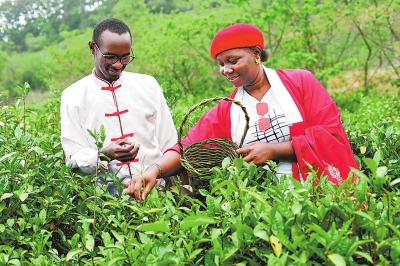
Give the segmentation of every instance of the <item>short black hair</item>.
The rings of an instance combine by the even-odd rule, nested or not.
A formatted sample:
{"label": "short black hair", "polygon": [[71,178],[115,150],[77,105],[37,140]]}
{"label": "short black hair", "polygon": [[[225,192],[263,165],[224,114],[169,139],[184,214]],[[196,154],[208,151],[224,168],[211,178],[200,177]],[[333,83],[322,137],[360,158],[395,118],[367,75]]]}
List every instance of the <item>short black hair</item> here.
{"label": "short black hair", "polygon": [[108,18],[101,21],[96,24],[93,30],[92,41],[97,44],[99,45],[99,40],[100,36],[104,31],[108,30],[111,32],[116,33],[120,35],[127,33],[132,37],[130,29],[128,25],[124,22],[123,21],[116,18]]}

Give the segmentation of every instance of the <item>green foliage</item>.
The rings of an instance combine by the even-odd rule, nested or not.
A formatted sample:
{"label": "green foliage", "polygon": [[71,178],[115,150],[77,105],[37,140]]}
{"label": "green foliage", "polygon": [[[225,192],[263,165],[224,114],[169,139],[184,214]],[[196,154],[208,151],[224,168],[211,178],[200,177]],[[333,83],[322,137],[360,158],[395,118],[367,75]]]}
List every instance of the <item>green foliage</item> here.
{"label": "green foliage", "polygon": [[[81,175],[65,165],[59,135],[59,93],[56,89],[42,106],[33,108],[22,105],[29,92],[29,83],[19,88],[23,97],[13,104],[2,105],[0,113],[0,265],[262,265],[396,265],[400,263],[399,198],[400,170],[398,164],[399,144],[398,114],[400,107],[396,95],[364,94],[358,92],[337,99],[340,105],[362,97],[351,111],[343,109],[343,118],[361,168],[353,171],[359,181],[355,186],[350,180],[337,187],[321,178],[317,186],[312,186],[317,177],[311,173],[304,185],[286,175],[278,180],[274,175],[240,159],[225,160],[220,167],[214,168],[212,176],[202,182],[206,185],[198,189],[198,195],[194,197],[180,194],[179,184],[168,188],[160,187],[151,191],[145,202],[137,202],[122,192],[122,184],[118,196],[110,196],[106,185],[94,186],[94,176]],[[168,94],[167,99],[176,119],[188,110],[186,106],[173,96],[178,87],[163,85]],[[100,145],[104,138],[104,129],[91,129],[93,136]]]}
{"label": "green foliage", "polygon": [[[3,98],[17,96],[14,88],[28,80],[33,90],[40,91],[46,90],[51,84],[61,90],[90,72],[94,63],[86,44],[90,39],[93,26],[100,20],[106,17],[116,17],[124,20],[131,27],[133,38],[133,48],[137,57],[127,68],[128,71],[146,73],[155,76],[160,83],[166,83],[168,87],[177,86],[181,95],[193,94],[197,99],[224,96],[233,88],[219,73],[218,64],[209,56],[209,46],[214,35],[220,29],[234,23],[252,23],[261,29],[265,37],[265,47],[271,57],[265,66],[277,69],[292,68],[305,68],[312,71],[326,87],[333,80],[338,80],[346,73],[351,73],[350,82],[359,82],[366,92],[376,85],[378,79],[395,88],[399,77],[399,16],[400,0],[369,1],[365,0],[355,1],[277,0],[205,1],[139,1],[119,0],[97,1],[100,5],[93,9],[94,1],[88,1],[86,7],[79,1],[42,1],[36,5],[37,0],[19,1],[4,14],[10,27],[2,33],[3,40],[2,47],[7,53],[7,60],[0,63],[0,85],[4,90]],[[20,14],[29,15],[42,7],[48,8],[55,4],[60,5],[57,9],[37,18],[29,17],[32,21],[23,26],[18,20]],[[12,3],[6,0],[0,6],[7,7]],[[341,88],[348,86],[341,83]]]}
{"label": "green foliage", "polygon": [[[400,176],[400,170],[398,166],[400,159],[400,144],[399,140],[400,132],[400,116],[399,95],[386,92],[374,92],[366,94],[357,90],[356,92],[333,96],[342,111],[342,119],[346,128],[353,150],[357,152],[357,161],[363,170],[365,167],[365,172],[369,174],[372,173],[368,169],[365,160],[374,158],[377,167],[386,167],[387,175],[394,177]],[[390,183],[385,182],[387,186]]]}

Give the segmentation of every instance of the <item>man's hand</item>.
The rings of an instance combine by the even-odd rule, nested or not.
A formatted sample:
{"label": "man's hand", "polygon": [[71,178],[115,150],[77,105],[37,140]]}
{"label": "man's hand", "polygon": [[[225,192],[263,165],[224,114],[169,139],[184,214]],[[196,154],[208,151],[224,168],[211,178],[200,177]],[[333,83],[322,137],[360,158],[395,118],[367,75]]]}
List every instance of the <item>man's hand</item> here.
{"label": "man's hand", "polygon": [[145,200],[145,199],[150,192],[152,190],[156,183],[156,178],[158,174],[158,169],[156,174],[154,176],[152,171],[147,171],[147,170],[142,174],[141,174],[133,176],[128,187],[127,192],[129,195],[133,196],[139,201]]}
{"label": "man's hand", "polygon": [[134,160],[136,157],[138,153],[140,146],[141,145],[133,143],[127,139],[122,139],[124,140],[119,140],[110,144],[110,145],[100,150],[102,151],[99,151],[113,160],[117,160],[122,162]]}

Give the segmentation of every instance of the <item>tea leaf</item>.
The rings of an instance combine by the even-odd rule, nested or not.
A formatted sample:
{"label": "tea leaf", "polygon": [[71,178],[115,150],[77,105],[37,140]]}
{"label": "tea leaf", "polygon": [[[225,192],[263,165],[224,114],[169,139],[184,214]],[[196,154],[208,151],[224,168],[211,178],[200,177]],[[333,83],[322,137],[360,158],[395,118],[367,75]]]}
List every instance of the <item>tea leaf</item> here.
{"label": "tea leaf", "polygon": [[162,232],[169,232],[170,230],[168,224],[164,221],[161,221],[157,222],[140,225],[137,229],[141,231],[145,231]]}
{"label": "tea leaf", "polygon": [[124,241],[124,236],[121,235],[114,230],[111,230],[111,231],[113,235],[117,240],[118,242],[123,243]]}
{"label": "tea leaf", "polygon": [[264,229],[264,225],[261,223],[259,223],[259,225],[258,223],[254,229],[254,235],[268,242],[269,241],[268,236],[267,230],[266,232]]}
{"label": "tea leaf", "polygon": [[272,235],[270,237],[270,243],[275,254],[278,258],[281,256],[282,250],[282,244],[280,240],[276,236]]}
{"label": "tea leaf", "polygon": [[193,216],[189,216],[183,219],[180,225],[181,229],[184,230],[185,230],[192,227],[201,225],[214,224],[218,222],[218,221],[213,218],[203,215],[191,215]]}
{"label": "tea leaf", "polygon": [[344,259],[341,255],[337,254],[329,254],[328,257],[334,264],[336,266],[346,266],[346,263]]}
{"label": "tea leaf", "polygon": [[79,254],[84,252],[85,251],[81,248],[77,248],[70,250],[66,256],[66,261],[70,261],[74,257]]}
{"label": "tea leaf", "polygon": [[364,145],[360,147],[360,152],[361,154],[365,154],[366,150],[367,149],[365,145]]}
{"label": "tea leaf", "polygon": [[323,238],[327,240],[330,239],[330,238],[327,232],[322,229],[319,225],[315,224],[309,224],[308,227],[309,227],[313,230],[319,235]]}
{"label": "tea leaf", "polygon": [[93,251],[94,247],[94,239],[90,234],[86,234],[84,237],[85,241],[85,246],[88,251]]}
{"label": "tea leaf", "polygon": [[231,183],[233,183],[233,181],[231,180],[226,180],[222,182],[217,185],[211,190],[211,194],[215,193],[217,191],[221,188]]}
{"label": "tea leaf", "polygon": [[26,198],[28,198],[29,194],[24,192],[20,192],[22,193],[18,193],[20,194],[18,195],[21,201],[21,202],[25,201]]}
{"label": "tea leaf", "polygon": [[396,185],[400,183],[400,178],[396,178],[398,179],[394,179],[390,184],[390,186],[394,187]]}
{"label": "tea leaf", "polygon": [[5,193],[1,196],[0,200],[6,199],[11,197],[15,194],[11,193]]}
{"label": "tea leaf", "polygon": [[43,224],[45,223],[47,215],[45,214],[47,214],[45,209],[43,209],[39,212],[39,216],[40,220],[42,223]]}
{"label": "tea leaf", "polygon": [[16,153],[17,152],[12,152],[8,154],[7,154],[1,158],[0,157],[0,162],[10,157]]}
{"label": "tea leaf", "polygon": [[385,166],[380,166],[382,167],[378,167],[376,171],[377,178],[378,177],[384,177],[387,173],[388,168]]}
{"label": "tea leaf", "polygon": [[109,261],[107,265],[114,266],[112,265],[116,265],[116,262],[121,261],[125,261],[126,259],[126,257],[114,257],[113,259]]}
{"label": "tea leaf", "polygon": [[376,168],[377,170],[378,165],[376,161],[370,158],[363,158],[363,160],[364,162],[371,171],[371,172],[375,174],[376,172]]}
{"label": "tea leaf", "polygon": [[349,256],[353,255],[352,254],[358,247],[367,243],[370,243],[374,241],[372,240],[360,240],[362,241],[358,241],[352,244],[352,245],[348,250],[347,255]]}
{"label": "tea leaf", "polygon": [[354,254],[364,258],[369,262],[372,264],[373,264],[373,262],[372,258],[368,253],[362,252],[357,251],[357,252],[354,253]]}
{"label": "tea leaf", "polygon": [[374,220],[366,213],[361,211],[355,211],[354,214],[356,214],[365,218],[369,220],[370,221]]}

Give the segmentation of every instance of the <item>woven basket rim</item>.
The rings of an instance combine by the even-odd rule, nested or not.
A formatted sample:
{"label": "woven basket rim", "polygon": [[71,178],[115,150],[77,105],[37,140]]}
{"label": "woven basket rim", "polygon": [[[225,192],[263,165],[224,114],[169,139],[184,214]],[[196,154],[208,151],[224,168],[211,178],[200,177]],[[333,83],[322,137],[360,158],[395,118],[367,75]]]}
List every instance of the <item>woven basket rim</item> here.
{"label": "woven basket rim", "polygon": [[[203,146],[202,149],[207,147],[203,145],[208,145],[211,143],[218,143],[224,147],[234,148],[236,149],[242,146],[245,137],[249,128],[249,117],[245,107],[238,101],[234,99],[227,97],[223,97],[217,96],[212,98],[203,100],[197,104],[191,107],[181,120],[180,126],[178,132],[178,145],[180,150],[181,158],[181,162],[182,166],[186,169],[189,175],[196,178],[197,177],[208,175],[211,169],[208,167],[199,167],[199,162],[192,162],[186,158],[185,154],[188,150],[199,147]],[[211,102],[225,100],[233,103],[237,105],[241,108],[245,115],[246,125],[239,145],[232,141],[226,138],[212,138],[192,143],[183,148],[181,140],[182,140],[182,135],[183,127],[191,113],[201,106]],[[198,168],[193,167],[194,163]],[[215,149],[212,150],[215,152]],[[228,157],[232,156],[225,156]]]}

